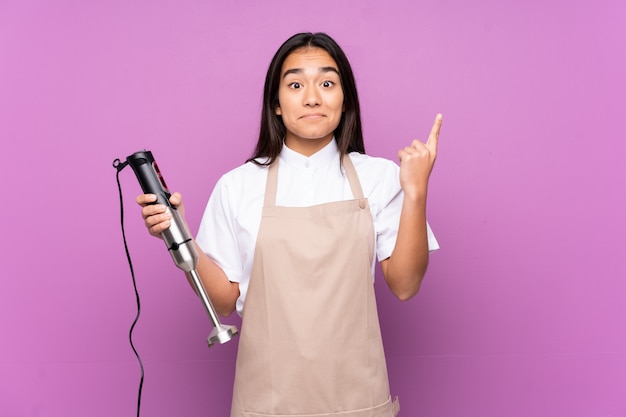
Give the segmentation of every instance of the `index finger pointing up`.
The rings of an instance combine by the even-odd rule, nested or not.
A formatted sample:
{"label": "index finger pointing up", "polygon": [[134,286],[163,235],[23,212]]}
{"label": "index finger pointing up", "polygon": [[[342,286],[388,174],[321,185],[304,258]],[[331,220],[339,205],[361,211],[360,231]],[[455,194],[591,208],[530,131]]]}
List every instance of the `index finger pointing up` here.
{"label": "index finger pointing up", "polygon": [[433,125],[430,132],[426,145],[428,146],[432,146],[436,149],[438,142],[439,133],[441,128],[442,122],[442,114],[437,114]]}

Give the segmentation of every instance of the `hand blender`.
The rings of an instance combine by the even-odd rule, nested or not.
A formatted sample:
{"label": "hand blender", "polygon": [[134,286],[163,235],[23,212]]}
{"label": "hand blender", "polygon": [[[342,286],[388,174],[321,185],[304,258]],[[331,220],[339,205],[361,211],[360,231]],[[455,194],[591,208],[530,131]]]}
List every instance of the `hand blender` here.
{"label": "hand blender", "polygon": [[216,341],[223,344],[231,340],[238,332],[236,326],[223,325],[218,317],[197,272],[198,254],[193,240],[186,225],[175,206],[170,203],[169,199],[171,195],[150,151],[144,150],[135,153],[127,157],[126,162],[132,167],[144,193],[157,195],[157,199],[153,204],[162,204],[167,207],[166,211],[172,214],[171,226],[161,234],[176,266],[187,273],[209,316],[214,328],[207,339],[208,344],[211,348]]}

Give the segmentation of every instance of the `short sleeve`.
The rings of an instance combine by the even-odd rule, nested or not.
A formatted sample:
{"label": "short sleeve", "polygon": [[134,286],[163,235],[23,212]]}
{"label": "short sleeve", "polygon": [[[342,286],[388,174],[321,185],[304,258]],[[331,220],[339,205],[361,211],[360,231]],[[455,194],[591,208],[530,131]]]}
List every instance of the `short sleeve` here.
{"label": "short sleeve", "polygon": [[223,271],[231,282],[240,282],[243,268],[241,261],[235,228],[234,215],[227,185],[223,177],[217,183],[214,190],[209,199],[202,218],[196,240],[199,246]]}
{"label": "short sleeve", "polygon": [[[398,233],[400,217],[402,209],[404,195],[401,188],[399,180],[399,167],[394,163],[390,163],[384,173],[381,177],[373,194],[378,196],[377,202],[373,206],[374,225],[376,232],[377,245],[376,250],[378,260],[381,261],[390,257],[394,249]],[[431,252],[439,249],[439,244],[429,224],[427,222],[427,234],[429,251]]]}

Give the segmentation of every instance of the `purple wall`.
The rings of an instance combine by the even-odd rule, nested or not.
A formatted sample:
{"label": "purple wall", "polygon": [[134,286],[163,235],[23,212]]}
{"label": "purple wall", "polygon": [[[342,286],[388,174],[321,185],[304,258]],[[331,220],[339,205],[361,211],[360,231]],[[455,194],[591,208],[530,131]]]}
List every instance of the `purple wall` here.
{"label": "purple wall", "polygon": [[[432,181],[428,216],[443,249],[434,256],[420,295],[406,304],[394,301],[380,279],[377,285],[392,388],[401,398],[404,416],[455,417],[626,416],[626,338],[625,187],[624,140],[626,7],[622,1],[416,1],[378,2],[357,0],[304,3],[281,1],[157,1],[1,0],[0,5],[0,168],[5,187],[0,244],[0,416],[134,416],[139,370],[126,336],[135,313],[135,300],[121,239],[117,190],[112,160],[146,147],[153,151],[171,187],[185,194],[191,229],[196,230],[205,202],[220,174],[246,160],[256,139],[263,75],[274,51],[287,36],[302,30],[327,31],[342,44],[354,65],[361,96],[368,153],[395,159],[397,150],[415,138],[425,139],[437,111],[444,114],[439,160]],[[140,191],[130,169],[122,172],[127,231],[142,300],[142,315],[134,337],[146,367],[142,416],[209,416],[228,415],[236,342],[210,350],[204,345],[210,322],[160,242],[147,236],[133,198]]]}

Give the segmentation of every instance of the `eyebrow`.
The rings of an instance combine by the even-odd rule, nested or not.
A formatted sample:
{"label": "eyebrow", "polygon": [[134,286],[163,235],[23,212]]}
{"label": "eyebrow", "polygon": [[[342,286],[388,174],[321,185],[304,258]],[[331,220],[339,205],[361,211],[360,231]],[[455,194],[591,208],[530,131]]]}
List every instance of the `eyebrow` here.
{"label": "eyebrow", "polygon": [[[300,74],[304,73],[304,69],[300,68],[296,68],[292,69],[286,70],[282,77],[283,79],[290,74]],[[319,73],[335,72],[338,76],[339,74],[338,70],[335,67],[329,66],[326,67],[320,67],[318,70]]]}

